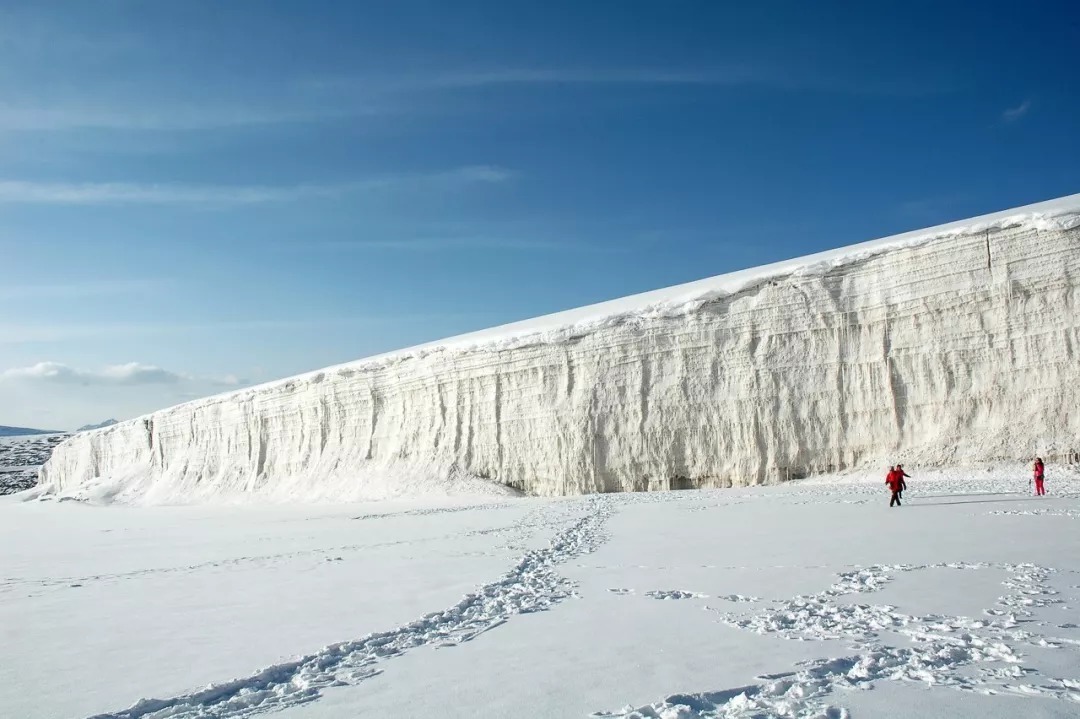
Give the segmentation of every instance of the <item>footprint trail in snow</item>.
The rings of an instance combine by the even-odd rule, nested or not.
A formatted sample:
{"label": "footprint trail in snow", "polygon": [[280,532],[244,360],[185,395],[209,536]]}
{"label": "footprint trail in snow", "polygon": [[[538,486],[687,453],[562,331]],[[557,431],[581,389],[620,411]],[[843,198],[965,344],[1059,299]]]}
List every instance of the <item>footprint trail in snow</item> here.
{"label": "footprint trail in snow", "polygon": [[381,673],[380,663],[421,646],[447,647],[466,642],[501,625],[517,614],[546,611],[574,594],[574,584],[555,570],[566,561],[592,552],[605,540],[604,525],[614,510],[610,499],[596,495],[582,502],[548,506],[543,512],[583,506],[585,512],[557,534],[546,548],[528,551],[506,575],[468,595],[453,606],[396,629],[329,646],[296,660],[271,666],[247,677],[209,686],[203,690],[165,699],[143,699],[128,709],[94,716],[90,719],[231,719],[294,706],[318,699],[325,688],[356,684]]}
{"label": "footprint trail in snow", "polygon": [[[649,705],[593,714],[594,719],[716,719],[742,717],[805,717],[817,719],[845,719],[850,716],[845,708],[830,703],[836,690],[865,689],[882,680],[910,681],[991,695],[997,694],[1054,699],[1080,704],[1080,669],[1074,678],[1047,678],[1024,666],[1023,646],[1080,652],[1080,642],[1045,636],[1027,628],[1049,625],[1033,618],[1036,610],[1064,602],[1047,582],[1056,570],[1034,564],[968,563],[920,565],[878,565],[841,573],[834,584],[822,592],[778,602],[776,606],[743,618],[723,611],[721,622],[737,629],[799,641],[852,640],[852,655],[803,662],[794,671],[762,677],[762,683],[717,691],[674,695]],[[843,597],[876,592],[900,573],[934,569],[973,570],[1002,568],[1012,575],[1003,583],[1010,590],[978,619],[932,615],[917,617],[898,612],[895,607],[839,602]],[[891,646],[880,637],[889,631],[908,638],[910,646]]]}

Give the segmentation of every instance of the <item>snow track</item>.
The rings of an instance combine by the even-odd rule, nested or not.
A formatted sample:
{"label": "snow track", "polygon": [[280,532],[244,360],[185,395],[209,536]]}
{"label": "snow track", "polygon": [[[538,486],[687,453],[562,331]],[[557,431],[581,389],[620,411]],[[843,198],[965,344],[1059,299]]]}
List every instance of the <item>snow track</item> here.
{"label": "snow track", "polygon": [[[1061,700],[1080,704],[1080,671],[1073,678],[1048,678],[1024,667],[1023,647],[1080,652],[1080,642],[1046,636],[1030,629],[1049,625],[1035,619],[1033,610],[1063,603],[1048,581],[1056,570],[1033,564],[977,563],[943,563],[924,565],[877,565],[840,573],[837,582],[819,594],[795,597],[744,619],[726,613],[721,622],[738,629],[800,641],[850,640],[856,654],[804,662],[794,671],[760,677],[763,683],[716,691],[673,695],[653,704],[591,715],[596,718],[657,719],[733,719],[739,717],[830,719],[847,719],[849,710],[834,704],[836,690],[866,689],[881,680],[918,682],[989,695],[1000,694]],[[933,569],[967,571],[998,568],[1012,574],[1003,584],[1008,590],[981,619],[954,616],[928,615],[917,617],[897,612],[894,607],[844,603],[843,597],[876,592],[900,573]],[[891,632],[907,639],[912,646],[892,646],[880,637]]]}
{"label": "snow track", "polygon": [[[52,591],[74,586],[85,586],[100,583],[113,583],[153,576],[180,574],[196,575],[205,571],[235,571],[270,566],[282,560],[305,558],[322,558],[326,561],[342,561],[342,554],[418,544],[422,540],[400,539],[382,542],[340,545],[281,553],[250,556],[185,565],[107,574],[81,575],[70,575],[44,579],[38,578],[31,579],[0,577],[0,595],[16,591],[27,596],[36,596]],[[517,522],[513,526],[471,530],[429,538],[426,542],[452,541],[463,538],[507,534],[520,534],[523,529],[538,529],[550,526],[541,517]],[[511,541],[510,547],[517,546]]]}
{"label": "snow track", "polygon": [[[90,719],[180,719],[237,718],[294,706],[318,699],[325,688],[356,684],[382,673],[381,662],[425,645],[443,649],[467,642],[520,614],[545,611],[573,595],[575,585],[555,570],[560,564],[593,551],[606,537],[603,526],[613,511],[611,501],[601,496],[584,501],[549,505],[539,511],[550,525],[566,523],[569,514],[570,525],[558,532],[546,548],[528,551],[505,576],[476,590],[448,609],[433,613],[396,629],[329,646],[313,654],[263,669],[248,677],[209,686],[203,690],[165,699],[144,699],[124,711],[95,715]],[[523,523],[535,522],[535,517],[527,517]]]}
{"label": "snow track", "polygon": [[703,594],[689,591],[679,590],[657,590],[644,593],[651,598],[661,600],[677,600],[705,598],[708,596]]}

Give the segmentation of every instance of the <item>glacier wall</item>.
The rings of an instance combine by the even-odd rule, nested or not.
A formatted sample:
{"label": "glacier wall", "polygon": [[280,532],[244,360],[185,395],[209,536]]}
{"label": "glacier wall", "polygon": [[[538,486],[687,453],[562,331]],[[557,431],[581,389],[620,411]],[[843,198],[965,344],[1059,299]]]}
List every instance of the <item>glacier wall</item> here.
{"label": "glacier wall", "polygon": [[246,495],[273,500],[348,500],[389,498],[436,486],[469,489],[477,477],[540,495],[757,484],[862,466],[976,464],[1041,454],[1052,457],[1080,449],[1080,222],[1070,214],[1051,222],[1023,218],[923,236],[911,242],[858,246],[816,262],[794,261],[726,285],[721,278],[691,301],[626,311],[545,333],[493,334],[470,343],[448,342],[356,363],[180,406],[73,438],[59,447],[41,473],[44,491],[78,496],[97,492],[117,500],[139,502],[205,501]]}

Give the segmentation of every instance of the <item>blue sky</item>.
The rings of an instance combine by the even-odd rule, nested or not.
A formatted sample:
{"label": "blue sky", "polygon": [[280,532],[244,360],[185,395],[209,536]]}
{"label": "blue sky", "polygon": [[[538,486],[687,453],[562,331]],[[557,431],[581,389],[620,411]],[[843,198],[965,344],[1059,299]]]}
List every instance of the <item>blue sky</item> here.
{"label": "blue sky", "polygon": [[1080,12],[1075,3],[884,3],[560,2],[316,2],[0,2],[0,423],[64,428],[112,417],[123,418],[195,397],[445,336],[1079,191]]}

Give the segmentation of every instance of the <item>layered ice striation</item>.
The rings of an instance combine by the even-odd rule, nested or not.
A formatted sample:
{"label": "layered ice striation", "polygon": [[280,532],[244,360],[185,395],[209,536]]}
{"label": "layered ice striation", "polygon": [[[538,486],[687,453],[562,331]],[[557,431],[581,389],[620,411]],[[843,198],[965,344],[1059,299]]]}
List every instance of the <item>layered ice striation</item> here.
{"label": "layered ice striation", "polygon": [[1080,194],[1058,200],[758,268],[437,342],[179,406],[72,438],[59,447],[42,471],[42,492],[140,502],[215,501],[249,496],[269,500],[378,500],[429,491],[474,493],[498,485],[543,495],[759,484],[901,459],[907,464],[975,464],[1039,454],[1055,457],[1080,448]]}

